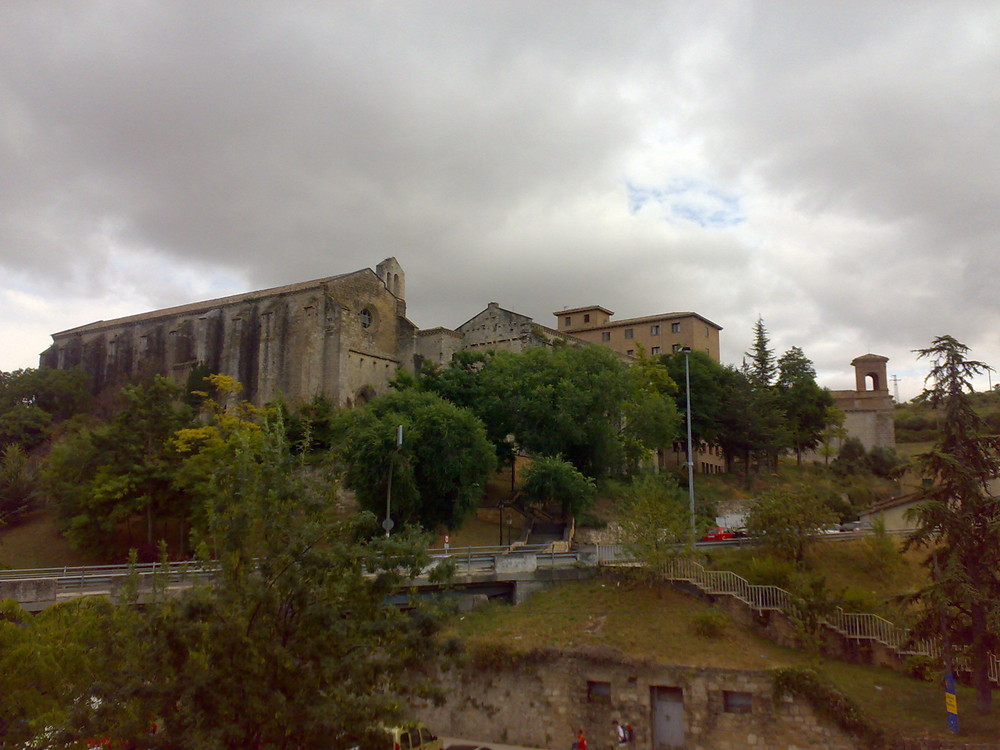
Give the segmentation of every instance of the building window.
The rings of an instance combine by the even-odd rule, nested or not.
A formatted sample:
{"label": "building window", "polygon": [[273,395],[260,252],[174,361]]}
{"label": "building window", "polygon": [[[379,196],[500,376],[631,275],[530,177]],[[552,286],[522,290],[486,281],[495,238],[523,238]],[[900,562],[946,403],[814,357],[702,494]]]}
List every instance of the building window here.
{"label": "building window", "polygon": [[605,331],[607,332],[602,332],[601,337],[602,335],[602,341],[606,342],[610,341],[611,335],[610,337],[610,332]]}
{"label": "building window", "polygon": [[630,329],[625,329],[625,333],[624,335],[626,339],[633,339],[634,329],[628,328]]}
{"label": "building window", "polygon": [[656,336],[660,334],[660,326],[658,325],[651,325],[650,330],[650,334],[654,336]]}
{"label": "building window", "polygon": [[672,323],[671,328],[672,333],[679,333],[681,330],[681,324],[678,322],[674,322],[676,323]]}
{"label": "building window", "polygon": [[590,315],[588,314],[584,314],[584,323],[589,323],[590,321]]}
{"label": "building window", "polygon": [[752,694],[748,692],[736,691],[723,691],[723,697],[724,711],[728,713],[733,713],[748,714],[752,713]]}
{"label": "building window", "polygon": [[705,337],[709,337],[709,328],[707,325],[705,328]]}
{"label": "building window", "polygon": [[626,353],[629,356],[634,356],[635,349],[628,349]]}
{"label": "building window", "polygon": [[657,346],[655,346],[651,348],[651,355],[655,356],[660,354],[661,352],[661,347]]}
{"label": "building window", "polygon": [[570,316],[566,316],[564,319],[564,325],[566,326],[570,326],[572,318]]}
{"label": "building window", "polygon": [[672,347],[672,352],[674,353],[678,353],[680,352],[682,348],[681,344],[673,344]]}
{"label": "building window", "polygon": [[361,311],[359,315],[361,324],[363,328],[367,328],[371,326],[372,322],[372,316],[369,310],[366,308]]}
{"label": "building window", "polygon": [[610,682],[602,681],[587,681],[587,696],[588,702],[611,704],[611,689]]}

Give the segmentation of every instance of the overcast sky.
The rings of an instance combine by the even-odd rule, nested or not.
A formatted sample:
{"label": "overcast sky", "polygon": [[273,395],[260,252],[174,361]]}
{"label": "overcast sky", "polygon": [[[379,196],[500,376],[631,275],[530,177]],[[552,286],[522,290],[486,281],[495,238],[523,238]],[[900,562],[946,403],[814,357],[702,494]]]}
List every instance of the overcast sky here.
{"label": "overcast sky", "polygon": [[1000,131],[1000,3],[990,2],[538,2],[195,2],[3,0],[0,17],[0,370],[35,366],[52,333],[92,321],[365,268],[394,255],[406,271],[408,315],[419,327],[456,327],[493,301],[552,326],[558,309],[600,303],[621,318],[692,309],[722,326],[722,361],[739,364],[761,315],[777,353],[799,345],[816,364],[823,386],[853,388],[851,359],[868,351],[887,356],[902,400],[918,394],[928,367],[910,352],[947,333],[972,347],[971,357],[1000,365]]}

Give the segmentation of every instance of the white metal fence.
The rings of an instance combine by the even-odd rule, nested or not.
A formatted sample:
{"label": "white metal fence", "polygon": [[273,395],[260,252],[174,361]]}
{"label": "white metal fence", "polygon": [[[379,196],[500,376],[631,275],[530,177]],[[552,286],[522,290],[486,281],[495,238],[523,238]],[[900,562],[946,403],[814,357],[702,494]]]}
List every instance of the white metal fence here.
{"label": "white metal fence", "polygon": [[[678,558],[670,563],[664,573],[665,579],[690,582],[709,594],[733,596],[756,611],[772,610],[781,611],[786,610],[794,597],[791,593],[777,586],[752,584],[744,578],[730,571],[709,570],[696,561],[686,558]],[[942,657],[940,641],[936,639],[914,639],[909,629],[899,627],[887,619],[872,613],[849,613],[838,607],[834,613],[824,620],[825,624],[846,638],[858,641],[875,641],[903,656],[920,655],[938,659]],[[602,545],[597,547],[597,564],[606,566],[637,565],[643,564],[622,545]],[[992,682],[1000,684],[1000,656],[989,654],[988,675]],[[960,669],[969,670],[968,658],[960,655],[954,660]]]}

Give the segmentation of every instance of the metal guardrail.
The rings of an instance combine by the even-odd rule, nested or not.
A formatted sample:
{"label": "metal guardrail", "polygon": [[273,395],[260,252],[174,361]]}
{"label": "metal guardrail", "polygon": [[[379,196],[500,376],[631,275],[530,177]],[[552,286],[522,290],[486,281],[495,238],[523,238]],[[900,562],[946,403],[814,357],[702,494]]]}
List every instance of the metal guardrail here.
{"label": "metal guardrail", "polygon": [[[794,598],[791,593],[776,586],[752,584],[734,572],[709,570],[696,561],[680,558],[672,562],[663,573],[667,579],[693,583],[707,593],[733,596],[757,611],[770,610],[781,611],[786,609]],[[875,641],[903,656],[919,655],[941,660],[943,653],[938,639],[914,639],[911,630],[897,626],[890,621],[874,613],[849,613],[839,607],[832,615],[824,620],[825,624],[848,639]],[[597,548],[597,565],[633,565],[642,564],[621,545],[602,545]],[[988,674],[991,682],[1000,683],[1000,657],[991,653],[989,657]],[[960,669],[968,672],[969,666],[968,658],[959,654],[955,660]]]}
{"label": "metal guardrail", "polygon": [[[120,584],[131,575],[137,575],[141,581],[155,575],[162,576],[167,586],[185,584],[208,579],[217,573],[218,565],[195,560],[164,563],[159,562],[130,565],[103,565],[7,570],[0,570],[0,582],[52,580],[56,582],[57,596],[81,595],[87,592],[102,593]],[[557,546],[552,544],[526,545],[515,545],[499,547],[455,547],[431,549],[427,551],[433,561],[449,560],[458,570],[466,572],[488,572],[497,570],[497,559],[513,555],[534,555],[537,567],[546,568],[564,567],[581,563],[577,552],[556,552]]]}

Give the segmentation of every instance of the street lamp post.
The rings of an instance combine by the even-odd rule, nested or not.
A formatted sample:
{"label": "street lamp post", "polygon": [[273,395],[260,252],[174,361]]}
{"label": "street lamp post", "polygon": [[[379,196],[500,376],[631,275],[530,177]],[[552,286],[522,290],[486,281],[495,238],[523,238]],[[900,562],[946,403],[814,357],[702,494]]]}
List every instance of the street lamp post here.
{"label": "street lamp post", "polygon": [[391,502],[392,479],[395,454],[398,452],[402,445],[403,437],[403,426],[398,424],[397,429],[395,450],[390,455],[389,473],[387,484],[386,509],[385,519],[382,524],[387,538],[390,534],[390,532],[394,525],[394,523],[390,516]]}
{"label": "street lamp post", "polygon": [[692,545],[696,540],[695,504],[693,467],[694,465],[692,445],[692,427],[689,358],[691,347],[684,347],[680,350],[685,354],[686,415],[687,427],[687,454],[689,497],[689,508]]}

